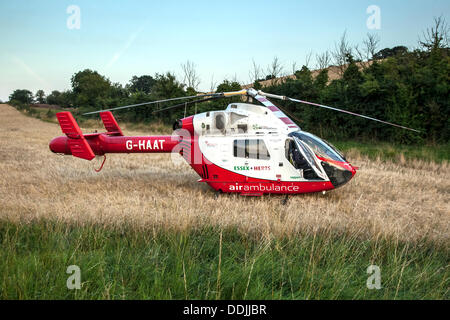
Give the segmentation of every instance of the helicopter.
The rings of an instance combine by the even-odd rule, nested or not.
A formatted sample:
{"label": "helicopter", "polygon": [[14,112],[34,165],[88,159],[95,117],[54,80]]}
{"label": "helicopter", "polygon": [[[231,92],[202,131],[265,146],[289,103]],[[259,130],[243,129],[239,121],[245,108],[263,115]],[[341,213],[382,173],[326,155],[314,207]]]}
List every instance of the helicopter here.
{"label": "helicopter", "polygon": [[[358,168],[349,163],[341,152],[325,140],[303,130],[278,107],[271,102],[268,98],[301,103],[337,111],[408,130],[420,132],[417,130],[341,109],[279,95],[272,94],[251,88],[238,91],[204,94],[160,100],[85,113],[86,115],[99,113],[107,132],[83,134],[72,114],[67,111],[57,113],[56,117],[65,136],[55,137],[49,144],[50,150],[55,153],[69,155],[91,161],[96,156],[104,156],[99,172],[105,162],[107,153],[179,153],[200,177],[198,181],[206,183],[217,193],[235,193],[245,196],[260,196],[264,194],[281,194],[285,195],[327,191],[341,187],[350,181],[355,175]],[[176,120],[173,126],[174,131],[173,135],[155,136],[125,136],[111,112],[117,110],[188,99],[203,98],[192,101],[188,101],[162,110],[205,101],[233,96],[245,96],[249,99],[258,101],[260,105],[242,102],[232,102],[223,110],[205,112],[189,116]]]}

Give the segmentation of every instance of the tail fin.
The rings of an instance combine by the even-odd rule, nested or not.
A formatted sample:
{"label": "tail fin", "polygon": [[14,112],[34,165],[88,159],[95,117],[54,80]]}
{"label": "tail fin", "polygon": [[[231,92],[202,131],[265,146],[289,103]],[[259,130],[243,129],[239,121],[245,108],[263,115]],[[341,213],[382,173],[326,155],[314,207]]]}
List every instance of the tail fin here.
{"label": "tail fin", "polygon": [[100,116],[107,131],[109,135],[123,136],[123,134],[118,124],[113,115],[110,111],[106,111],[104,112],[100,112]]}
{"label": "tail fin", "polygon": [[92,160],[95,156],[95,155],[84,136],[82,132],[71,113],[67,111],[63,112],[60,112],[56,114],[58,120],[63,133],[67,135],[68,139],[68,145],[70,149],[73,156],[88,160]]}
{"label": "tail fin", "polygon": [[83,136],[82,132],[71,113],[67,111],[63,112],[55,113],[58,120],[63,133],[67,135],[70,138],[77,138]]}

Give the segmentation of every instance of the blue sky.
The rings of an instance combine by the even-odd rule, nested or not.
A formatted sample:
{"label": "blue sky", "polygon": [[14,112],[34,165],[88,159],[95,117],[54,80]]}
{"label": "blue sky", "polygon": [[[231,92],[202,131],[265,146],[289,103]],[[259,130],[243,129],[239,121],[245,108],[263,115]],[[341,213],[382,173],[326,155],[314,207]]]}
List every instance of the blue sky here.
{"label": "blue sky", "polygon": [[[419,34],[433,23],[433,17],[443,15],[449,23],[450,0],[436,0],[382,1],[378,0],[324,1],[276,0],[268,1],[170,1],[108,1],[88,0],[55,1],[46,0],[34,1],[0,1],[0,99],[5,101],[15,88],[28,89],[34,93],[41,88],[47,93],[54,89],[61,90],[70,88],[70,78],[75,72],[88,68],[96,70],[114,82],[127,83],[133,75],[153,74],[170,71],[181,77],[181,64],[189,59],[195,63],[202,81],[199,89],[209,89],[212,76],[216,82],[236,77],[242,84],[249,81],[248,73],[253,59],[265,68],[276,55],[284,65],[287,72],[294,60],[300,66],[304,64],[306,55],[311,51],[315,54],[334,48],[335,43],[345,30],[350,44],[360,44],[368,32],[378,34],[381,40],[380,49],[397,45],[405,45],[411,48],[416,47]],[[381,15],[381,26],[379,30],[369,30],[366,23],[370,15],[365,10],[371,5],[379,6]],[[66,24],[70,15],[66,10],[71,4],[80,7],[80,29],[69,29]]]}

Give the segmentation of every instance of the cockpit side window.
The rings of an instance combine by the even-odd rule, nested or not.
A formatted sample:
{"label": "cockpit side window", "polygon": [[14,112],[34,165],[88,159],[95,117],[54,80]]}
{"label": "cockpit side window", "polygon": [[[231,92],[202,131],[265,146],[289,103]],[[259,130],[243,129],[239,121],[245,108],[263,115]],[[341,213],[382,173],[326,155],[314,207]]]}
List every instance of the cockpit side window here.
{"label": "cockpit side window", "polygon": [[294,168],[299,169],[305,170],[310,168],[309,164],[308,163],[301,153],[296,144],[294,140],[288,139],[286,142],[286,156],[288,160],[294,167]]}
{"label": "cockpit side window", "polygon": [[291,164],[296,169],[301,171],[305,179],[312,180],[321,179],[314,170],[311,166],[314,166],[320,173],[320,169],[317,166],[315,159],[315,157],[307,147],[303,146],[301,142],[294,140],[299,138],[291,139],[287,139],[285,143],[286,157]]}

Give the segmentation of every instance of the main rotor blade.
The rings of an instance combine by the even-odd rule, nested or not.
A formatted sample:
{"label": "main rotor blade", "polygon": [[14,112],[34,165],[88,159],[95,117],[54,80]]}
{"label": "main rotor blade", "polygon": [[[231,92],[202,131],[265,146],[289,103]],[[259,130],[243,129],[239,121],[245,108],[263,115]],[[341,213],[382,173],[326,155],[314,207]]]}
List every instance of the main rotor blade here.
{"label": "main rotor blade", "polygon": [[85,115],[94,114],[106,111],[111,111],[123,109],[136,107],[140,106],[149,105],[166,102],[181,100],[185,99],[189,99],[198,97],[211,96],[221,95],[221,93],[213,93],[209,94],[199,95],[193,96],[181,97],[166,99],[149,102],[146,102],[142,103],[123,106],[107,109],[89,112],[82,114]]}
{"label": "main rotor blade", "polygon": [[404,126],[389,122],[371,117],[356,113],[346,110],[328,106],[297,99],[292,98],[288,97],[265,93],[261,91],[258,91],[258,94],[266,96],[272,98],[306,104],[314,106],[328,109],[360,117],[370,120],[379,122],[385,124],[408,130],[420,133],[421,131]]}
{"label": "main rotor blade", "polygon": [[336,111],[364,118],[370,120],[379,122],[384,124],[389,125],[408,130],[420,133],[421,131],[404,126],[389,122],[371,117],[356,113],[342,109],[332,107],[319,104],[301,100],[290,98],[287,99],[294,102],[296,102],[311,105]]}
{"label": "main rotor blade", "polygon": [[200,103],[212,100],[222,98],[219,96],[217,97],[210,97],[196,100],[182,103],[168,107],[158,110],[156,110],[152,112],[153,114],[164,111],[180,107],[189,105],[191,104]]}
{"label": "main rotor blade", "polygon": [[112,108],[101,110],[89,112],[82,114],[85,115],[94,114],[106,111],[111,111],[130,108],[142,106],[146,105],[150,105],[159,103],[189,99],[203,97],[228,97],[236,95],[243,95],[247,94],[247,90],[245,88],[244,90],[229,92],[213,93],[197,95],[192,96],[172,98],[154,101],[141,103],[130,105],[123,106]]}

